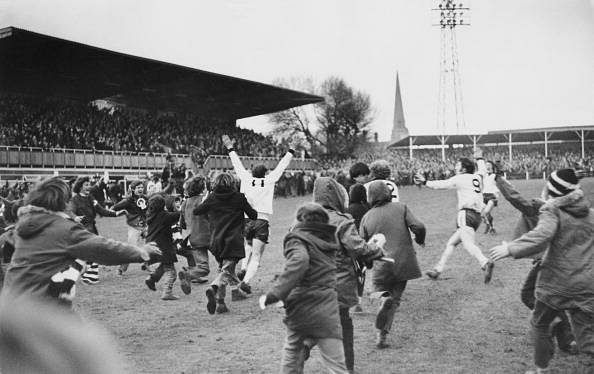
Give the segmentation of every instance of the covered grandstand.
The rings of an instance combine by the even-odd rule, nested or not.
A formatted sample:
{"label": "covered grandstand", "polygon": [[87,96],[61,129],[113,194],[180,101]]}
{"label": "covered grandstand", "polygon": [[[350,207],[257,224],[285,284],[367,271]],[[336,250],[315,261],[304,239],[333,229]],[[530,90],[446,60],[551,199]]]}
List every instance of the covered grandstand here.
{"label": "covered grandstand", "polygon": [[568,142],[579,143],[581,146],[581,157],[585,159],[586,149],[594,148],[594,126],[568,126],[566,127],[555,127],[528,129],[504,130],[490,131],[484,134],[476,134],[462,135],[458,134],[444,135],[412,135],[402,139],[389,145],[388,148],[401,149],[408,149],[410,159],[414,157],[413,150],[425,148],[441,148],[442,152],[442,160],[445,160],[445,149],[456,146],[470,146],[475,147],[479,144],[484,145],[507,145],[509,161],[513,158],[513,144],[543,144],[545,157],[549,157],[549,145],[553,143]]}
{"label": "covered grandstand", "polygon": [[[117,52],[12,27],[0,29],[0,94],[11,94],[57,98],[85,103],[101,100],[113,105],[162,113],[193,113],[215,124],[225,122],[235,123],[237,119],[270,113],[294,107],[323,101],[322,97],[266,84]],[[115,169],[123,175],[139,173],[161,168],[165,162],[165,154],[129,155],[124,152],[97,152],[90,150],[50,150],[4,147],[0,152],[0,167],[42,169],[52,168],[67,169]]]}

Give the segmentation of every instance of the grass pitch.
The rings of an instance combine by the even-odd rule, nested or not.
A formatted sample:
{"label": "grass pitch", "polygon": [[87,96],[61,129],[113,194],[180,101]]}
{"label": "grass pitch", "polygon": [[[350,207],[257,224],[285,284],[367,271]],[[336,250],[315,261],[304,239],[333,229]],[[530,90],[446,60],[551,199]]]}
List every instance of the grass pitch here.
{"label": "grass pitch", "polygon": [[[82,315],[103,325],[113,334],[130,373],[278,373],[284,336],[283,308],[259,311],[256,297],[268,290],[274,278],[283,268],[282,239],[293,219],[296,207],[312,197],[275,199],[270,241],[263,257],[263,264],[252,285],[254,296],[240,302],[227,302],[231,312],[225,315],[209,315],[206,310],[205,285],[193,285],[192,293],[186,297],[179,289],[179,280],[175,283],[179,301],[160,301],[159,292],[152,292],[143,283],[147,273],[140,270],[140,265],[131,265],[125,276],[119,276],[115,267],[102,267],[100,273],[101,283],[94,286],[80,285],[75,307]],[[363,305],[366,313],[353,316],[355,327],[355,365],[357,373],[522,373],[532,366],[532,347],[528,337],[530,312],[520,301],[519,293],[521,285],[531,265],[531,261],[507,259],[497,263],[491,284],[483,285],[482,272],[474,259],[463,248],[458,247],[439,281],[432,281],[425,277],[409,282],[389,338],[390,348],[378,351],[374,346],[375,331],[373,326],[377,304],[366,299]],[[401,198],[427,227],[426,248],[416,248],[422,271],[427,270],[437,262],[448,238],[455,228],[456,199],[454,191],[441,191],[404,187],[401,191]],[[509,203],[501,199],[498,207],[494,210],[495,224],[498,234],[494,236],[482,234],[484,226],[479,227],[478,244],[485,251],[504,240],[508,240],[519,215]],[[120,240],[126,240],[126,225],[123,217],[99,219],[100,234]],[[539,196],[543,181],[513,181],[526,197]],[[557,353],[551,366],[562,373],[571,372],[575,358]],[[316,349],[306,364],[306,372],[323,372]],[[590,201],[594,202],[594,179],[587,179],[581,183]],[[217,264],[211,259],[211,279]],[[177,268],[185,264],[185,259],[180,258]]]}

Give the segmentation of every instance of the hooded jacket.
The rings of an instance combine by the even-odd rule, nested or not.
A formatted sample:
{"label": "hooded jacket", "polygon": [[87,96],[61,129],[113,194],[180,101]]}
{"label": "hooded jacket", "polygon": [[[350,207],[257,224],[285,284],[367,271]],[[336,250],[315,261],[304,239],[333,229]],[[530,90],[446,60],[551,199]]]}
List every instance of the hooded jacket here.
{"label": "hooded jacket", "polygon": [[340,308],[351,307],[358,303],[357,286],[357,280],[354,265],[354,260],[358,259],[365,263],[381,257],[383,253],[381,248],[367,243],[359,234],[354,221],[350,215],[345,213],[348,196],[345,188],[332,178],[328,177],[321,177],[316,179],[314,186],[314,201],[327,209],[330,219],[329,224],[336,226],[336,236],[339,247],[336,255],[337,271],[337,289]]}
{"label": "hooded jacket", "polygon": [[335,255],[338,248],[335,235],[336,226],[318,223],[298,223],[284,239],[284,255],[286,260],[283,272],[278,278],[270,293],[284,302],[286,313],[284,321],[288,328],[305,336],[316,338],[329,338],[342,339],[337,292],[336,269]]}
{"label": "hooded jacket", "polygon": [[557,310],[573,309],[577,308],[590,313],[594,313],[594,212],[590,207],[590,203],[584,196],[583,192],[579,189],[562,197],[549,200],[541,207],[538,224],[534,229],[508,244],[509,253],[516,259],[533,255],[543,250],[543,246],[549,244],[542,261],[540,273],[537,279],[535,295],[536,299]]}
{"label": "hooded jacket", "polygon": [[426,233],[425,225],[417,219],[404,203],[398,202],[392,202],[391,192],[385,184],[378,181],[371,183],[368,189],[368,200],[372,207],[362,219],[360,227],[360,234],[366,240],[378,233],[383,234],[386,238],[384,249],[386,256],[393,258],[395,263],[380,262],[375,264],[373,268],[373,280],[380,280],[382,284],[419,278],[421,274],[411,237],[410,230],[415,234],[415,241],[419,244],[424,244]]}
{"label": "hooded jacket", "polygon": [[355,221],[355,224],[358,230],[362,218],[369,209],[367,201],[366,189],[362,184],[356,183],[350,187],[349,194],[349,204],[347,210],[348,213],[352,216]]}
{"label": "hooded jacket", "polygon": [[68,268],[77,258],[87,261],[107,265],[115,265],[133,262],[141,262],[149,259],[147,253],[141,248],[96,235],[88,231],[81,225],[74,222],[63,212],[51,212],[42,208],[29,205],[18,210],[19,219],[15,229],[15,251],[10,265],[6,273],[3,292],[15,297],[24,296],[43,297],[47,296],[50,279],[53,275]]}
{"label": "hooded jacket", "polygon": [[257,212],[251,207],[246,198],[245,195],[234,190],[215,190],[208,196],[206,200],[199,205],[194,210],[194,215],[207,215],[210,228],[210,250],[219,263],[225,259],[239,260],[245,257],[245,252],[243,235],[244,219],[244,213],[251,219],[257,219]]}

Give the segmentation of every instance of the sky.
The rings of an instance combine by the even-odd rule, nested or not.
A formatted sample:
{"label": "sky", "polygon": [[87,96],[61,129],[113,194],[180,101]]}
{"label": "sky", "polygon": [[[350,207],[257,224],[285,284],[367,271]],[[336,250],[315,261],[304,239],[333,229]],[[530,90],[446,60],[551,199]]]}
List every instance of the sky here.
{"label": "sky", "polygon": [[[134,55],[160,60],[227,75],[269,83],[278,78],[310,77],[319,83],[330,76],[339,76],[355,88],[369,94],[374,108],[374,119],[370,130],[377,132],[380,140],[388,140],[392,129],[396,75],[399,73],[406,124],[412,134],[438,133],[437,114],[440,65],[440,29],[431,25],[436,19],[430,10],[436,3],[431,0],[312,0],[289,1],[267,0],[187,0],[165,1],[137,0],[0,0],[0,27],[12,26]],[[466,127],[469,132],[568,125],[594,125],[594,0],[458,0],[471,6],[470,26],[458,29],[457,34]],[[265,115],[237,121],[240,126],[264,132],[272,128]]]}

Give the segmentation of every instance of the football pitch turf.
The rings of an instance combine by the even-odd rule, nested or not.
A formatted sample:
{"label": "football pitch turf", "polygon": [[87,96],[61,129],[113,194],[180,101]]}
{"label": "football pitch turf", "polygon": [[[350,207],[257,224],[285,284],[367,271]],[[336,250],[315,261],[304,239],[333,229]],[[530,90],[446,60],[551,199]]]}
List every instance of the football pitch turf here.
{"label": "football pitch turf", "polygon": [[[231,312],[223,315],[209,315],[206,310],[205,285],[193,285],[192,293],[186,297],[179,289],[179,279],[175,284],[175,290],[180,299],[176,301],[161,301],[159,292],[150,291],[143,282],[147,274],[134,263],[124,276],[118,275],[116,267],[101,267],[100,284],[93,286],[79,285],[75,307],[85,317],[106,327],[114,336],[130,373],[274,373],[278,371],[285,332],[282,308],[258,309],[257,297],[269,289],[275,277],[283,268],[282,238],[293,221],[296,207],[312,198],[307,197],[275,199],[270,241],[263,256],[262,265],[252,285],[254,295],[246,300],[230,302],[230,291],[226,300]],[[521,373],[532,367],[532,347],[528,336],[530,312],[520,301],[520,287],[531,266],[531,259],[517,260],[506,259],[496,264],[492,283],[483,285],[483,274],[475,260],[460,245],[450,259],[442,277],[437,282],[424,277],[408,283],[389,338],[390,348],[379,350],[375,348],[374,318],[378,305],[366,298],[363,303],[365,313],[353,315],[355,330],[355,368],[357,373]],[[422,271],[428,270],[438,261],[447,240],[455,228],[456,200],[455,191],[422,189],[404,186],[400,191],[401,199],[427,227],[426,248],[417,247],[417,255]],[[477,242],[484,252],[504,240],[509,240],[520,213],[500,197],[499,206],[493,211],[497,235],[483,235],[484,225],[478,229]],[[99,233],[120,240],[126,240],[126,226],[124,217],[99,219]],[[543,180],[512,181],[526,198],[540,196]],[[576,358],[557,352],[551,366],[560,373],[571,372]],[[317,373],[324,372],[315,348],[305,367],[306,372]],[[594,178],[581,181],[583,188],[590,201],[594,203]],[[216,272],[216,262],[211,258],[211,280]],[[186,265],[185,259],[180,257],[176,269]]]}

